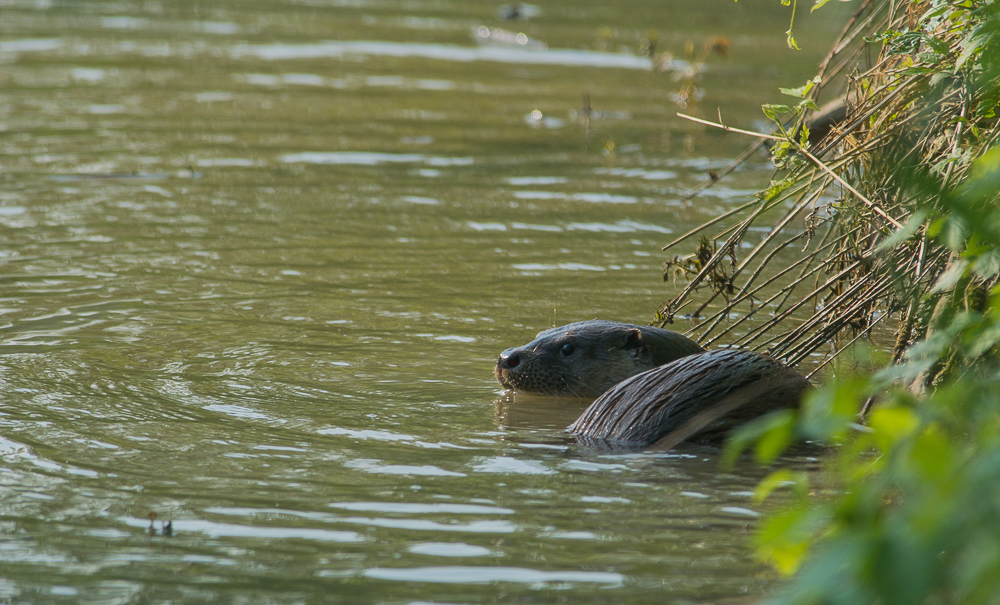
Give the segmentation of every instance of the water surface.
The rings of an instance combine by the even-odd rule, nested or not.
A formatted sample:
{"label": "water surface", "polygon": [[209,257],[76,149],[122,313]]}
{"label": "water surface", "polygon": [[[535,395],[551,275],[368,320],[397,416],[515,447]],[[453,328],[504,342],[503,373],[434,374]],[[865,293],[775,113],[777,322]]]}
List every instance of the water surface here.
{"label": "water surface", "polygon": [[[583,408],[580,402],[503,397],[491,375],[496,354],[553,325],[597,317],[645,323],[677,287],[661,280],[662,245],[703,218],[741,203],[768,179],[769,165],[761,156],[692,203],[682,196],[748,142],[678,120],[677,96],[692,58],[712,35],[729,36],[729,58],[711,56],[699,81],[701,103],[683,110],[749,127],[778,88],[804,83],[837,23],[830,13],[800,30],[811,49],[795,55],[783,48],[787,14],[777,3],[548,2],[530,22],[505,23],[489,3],[364,1],[177,2],[5,2],[0,5],[0,473],[0,602],[276,602],[410,603],[519,602],[694,603],[760,596],[775,577],[749,555],[748,535],[760,510],[748,496],[763,472],[748,463],[720,473],[714,448],[687,445],[674,452],[608,452],[576,446],[560,432]],[[525,34],[525,43],[480,46],[474,36],[485,25]],[[653,29],[657,51],[673,53],[660,74],[638,48]],[[585,96],[594,112],[582,120]]]}

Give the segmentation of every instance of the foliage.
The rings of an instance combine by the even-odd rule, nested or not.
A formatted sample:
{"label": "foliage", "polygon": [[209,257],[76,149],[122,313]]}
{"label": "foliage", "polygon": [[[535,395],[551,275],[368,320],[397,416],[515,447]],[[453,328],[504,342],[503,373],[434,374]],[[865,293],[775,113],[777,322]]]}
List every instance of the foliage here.
{"label": "foliage", "polygon": [[[797,6],[797,0],[780,0],[782,5],[791,7],[792,12],[788,31],[786,32],[788,48],[799,50],[800,49],[794,36],[794,25]],[[821,7],[830,0],[817,0],[811,10],[815,10]]]}
{"label": "foliage", "polygon": [[[808,398],[799,410],[774,413],[743,428],[730,442],[725,456],[731,461],[749,447],[763,464],[774,462],[794,441],[806,439],[836,448],[826,472],[814,475],[779,468],[759,484],[758,500],[778,489],[791,488],[793,504],[766,519],[756,536],[758,554],[783,573],[795,575],[777,603],[1000,603],[1000,144],[1000,7],[994,0],[863,1],[813,81],[781,92],[797,99],[796,105],[768,105],[763,111],[775,121],[780,140],[770,149],[781,174],[754,201],[683,235],[671,247],[729,218],[742,215],[736,223],[700,243],[694,255],[668,262],[667,269],[691,279],[682,292],[657,312],[658,322],[670,322],[705,284],[710,294],[690,315],[697,318],[718,296],[726,299],[690,333],[708,345],[769,312],[769,318],[742,333],[731,345],[756,347],[795,365],[821,352],[821,367],[846,351],[856,351],[854,363],[841,363],[837,377]],[[846,83],[847,118],[822,141],[811,141],[806,116],[823,90],[838,81]],[[860,355],[857,345],[894,317],[898,323],[892,356]],[[736,256],[751,225],[777,213],[765,238],[741,259]],[[792,244],[805,241],[802,256],[791,266],[775,271],[768,263]],[[859,68],[845,80],[841,71],[851,64]],[[852,374],[846,367],[875,368]]]}
{"label": "foliage", "polygon": [[[840,284],[842,293],[859,284],[884,290],[865,299],[860,293],[833,302],[850,308],[860,299],[867,318],[895,315],[900,319],[893,356],[860,364],[877,370],[852,374],[846,370],[805,400],[801,409],[766,416],[740,430],[727,447],[729,460],[751,446],[761,463],[771,463],[797,438],[836,446],[836,454],[815,488],[817,478],[783,469],[775,471],[757,487],[759,500],[779,488],[792,487],[794,505],[766,518],[756,537],[759,554],[794,579],[775,602],[785,604],[838,603],[1000,603],[1000,203],[1000,134],[997,111],[1000,100],[1000,6],[988,0],[945,1],[896,3],[884,29],[868,39],[882,48],[874,68],[851,78],[856,105],[827,164],[852,185],[830,214],[831,230],[854,240],[855,273]],[[815,164],[800,159],[808,145],[791,130],[782,149],[793,186],[816,175]]]}

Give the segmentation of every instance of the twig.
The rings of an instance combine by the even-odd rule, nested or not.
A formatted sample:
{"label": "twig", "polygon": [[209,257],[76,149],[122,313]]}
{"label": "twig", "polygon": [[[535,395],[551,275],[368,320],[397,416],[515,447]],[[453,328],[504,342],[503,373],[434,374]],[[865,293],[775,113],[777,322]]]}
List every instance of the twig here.
{"label": "twig", "polygon": [[662,251],[665,251],[712,225],[717,223],[746,209],[759,203],[756,199],[748,203],[734,209],[708,221],[677,238],[661,248]]}
{"label": "twig", "polygon": [[800,153],[808,158],[821,169],[826,172],[854,195],[897,228],[901,230],[904,226],[882,210],[829,168],[820,160],[809,152],[796,141],[762,133],[733,128],[720,123],[715,123],[690,116],[680,113],[676,113],[679,117],[732,132],[778,141],[788,140],[796,149]]}
{"label": "twig", "polygon": [[778,136],[762,133],[744,130],[726,126],[720,123],[716,123],[680,113],[676,113],[677,116],[688,120],[722,129],[727,131],[754,136],[760,138],[781,141],[786,140],[783,138]]}

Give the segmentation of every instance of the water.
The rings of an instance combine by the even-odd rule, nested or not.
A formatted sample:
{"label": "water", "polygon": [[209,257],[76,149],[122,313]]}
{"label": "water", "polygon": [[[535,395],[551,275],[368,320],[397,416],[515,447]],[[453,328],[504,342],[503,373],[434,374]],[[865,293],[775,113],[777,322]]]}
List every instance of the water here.
{"label": "water", "polygon": [[[597,317],[645,323],[676,288],[660,279],[661,245],[704,218],[739,203],[768,179],[768,163],[758,157],[694,203],[681,196],[748,143],[674,118],[689,39],[697,52],[712,34],[730,37],[729,59],[712,56],[699,82],[701,104],[683,110],[749,127],[779,87],[804,83],[839,22],[834,12],[800,26],[810,50],[793,54],[783,48],[788,14],[779,6],[727,2],[539,3],[543,14],[522,24],[499,22],[493,4],[448,2],[8,2],[0,3],[0,356],[0,603],[262,602],[433,603],[494,602],[696,603],[758,598],[776,577],[751,557],[748,537],[760,510],[748,495],[764,472],[748,462],[723,474],[716,449],[689,445],[672,452],[602,452],[574,445],[560,431],[583,409],[581,402],[502,397],[491,373],[497,353],[555,324]],[[657,50],[673,52],[672,72],[654,74],[636,48],[650,28],[658,30]],[[473,38],[482,25],[524,33],[526,41],[479,47]],[[596,110],[588,126],[578,118],[586,94]]]}

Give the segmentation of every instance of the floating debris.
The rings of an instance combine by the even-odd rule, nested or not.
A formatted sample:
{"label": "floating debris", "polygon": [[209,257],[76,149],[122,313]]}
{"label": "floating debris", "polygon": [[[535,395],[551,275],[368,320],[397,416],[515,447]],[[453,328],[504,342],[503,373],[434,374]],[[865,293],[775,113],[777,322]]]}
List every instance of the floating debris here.
{"label": "floating debris", "polygon": [[[147,532],[150,536],[154,536],[158,535],[154,525],[157,515],[155,512],[150,512],[146,515],[150,522]],[[159,535],[166,536],[172,536],[172,520],[165,522],[161,521],[161,527]]]}
{"label": "floating debris", "polygon": [[565,126],[566,122],[560,119],[544,115],[541,110],[536,109],[525,115],[524,121],[533,128],[537,128],[541,127],[553,129]]}
{"label": "floating debris", "polygon": [[522,20],[526,20],[540,16],[542,13],[540,7],[529,4],[516,2],[514,3],[506,4],[499,7],[496,12],[497,18],[503,20],[511,21]]}
{"label": "floating debris", "polygon": [[472,33],[473,40],[481,44],[488,44],[504,46],[511,46],[539,50],[543,50],[547,49],[547,45],[540,41],[529,38],[525,33],[517,33],[499,28],[493,27],[483,26],[473,28]]}

